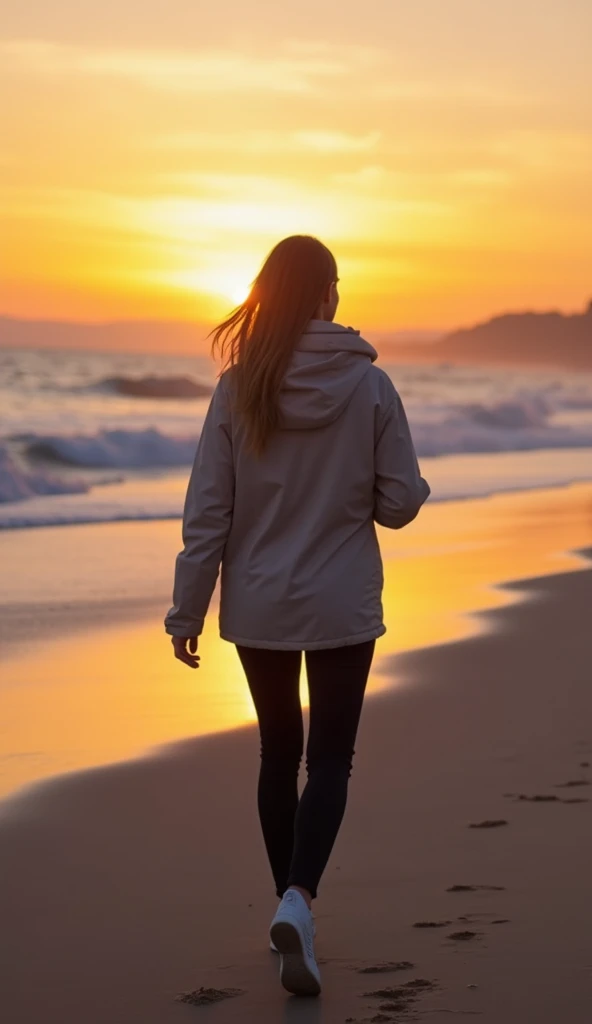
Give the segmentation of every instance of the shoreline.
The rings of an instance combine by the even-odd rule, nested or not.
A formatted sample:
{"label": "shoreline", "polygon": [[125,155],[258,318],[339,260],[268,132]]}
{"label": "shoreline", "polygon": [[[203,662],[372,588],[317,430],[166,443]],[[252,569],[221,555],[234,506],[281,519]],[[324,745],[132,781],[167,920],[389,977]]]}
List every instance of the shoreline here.
{"label": "shoreline", "polygon": [[[470,618],[480,623],[477,628],[465,634],[442,642],[423,645],[389,655],[377,655],[373,673],[380,665],[379,676],[391,680],[391,684],[366,694],[365,703],[391,697],[403,691],[408,692],[409,685],[421,685],[421,673],[418,669],[423,654],[429,659],[431,654],[482,639],[499,637],[508,631],[509,617],[514,609],[536,602],[546,584],[565,580],[575,573],[589,574],[592,591],[592,547],[564,552],[579,560],[580,564],[562,573],[546,573],[528,578],[497,582],[492,585],[495,590],[516,595],[515,600],[498,606],[469,611]],[[174,759],[194,744],[228,738],[246,732],[256,732],[256,720],[199,735],[187,736],[171,741],[165,741],[143,751],[116,761],[97,764],[35,780],[0,798],[0,830],[2,824],[3,812],[43,797],[43,792],[95,773],[124,770],[140,763]],[[308,707],[303,704],[304,715],[308,717]]]}
{"label": "shoreline", "polygon": [[[60,497],[66,506],[59,514],[50,510],[56,496],[38,495],[21,501],[0,503],[0,536],[28,531],[124,524],[137,525],[159,522],[181,522],[189,467],[152,470],[144,475],[136,469],[130,470],[127,477],[91,483],[87,492],[65,494]],[[430,504],[460,503],[540,491],[592,485],[592,446],[570,448],[541,448],[500,451],[443,453],[422,458],[426,473],[434,483]],[[562,465],[561,473],[549,476],[545,467],[547,460],[557,458],[560,453]],[[503,483],[490,484],[490,474],[503,462],[507,476]],[[464,492],[460,479],[473,479],[473,493]],[[146,512],[146,503],[156,500],[157,506]],[[525,484],[525,472],[530,464],[531,477]],[[41,464],[47,470],[55,469],[55,463]],[[75,467],[65,466],[66,472],[76,475]]]}
{"label": "shoreline", "polygon": [[[15,594],[13,582],[22,553],[14,546],[10,587],[1,602],[0,635],[4,640],[2,704],[4,758],[0,759],[0,800],[42,780],[101,765],[149,756],[164,746],[194,736],[217,734],[254,721],[254,713],[233,646],[218,639],[216,599],[212,606],[201,642],[202,665],[197,676],[173,662],[161,622],[178,537],[169,524],[159,523],[140,531],[129,524],[74,528],[70,537],[61,531],[48,548],[47,536],[37,532],[26,548],[38,567],[36,578]],[[393,660],[402,654],[460,640],[488,630],[487,610],[512,606],[526,599],[512,581],[587,568],[583,557],[567,546],[583,548],[590,535],[591,487],[577,487],[427,507],[421,520],[397,536],[382,530],[380,538],[385,566],[385,619],[389,632],[379,643],[368,696],[402,686],[400,672],[392,673]],[[111,565],[121,594],[114,601]],[[89,579],[93,581],[93,601],[84,598]],[[41,589],[48,595],[45,605],[34,599]]]}
{"label": "shoreline", "polygon": [[[589,684],[589,633],[586,614],[592,597],[592,567],[509,584],[530,599],[484,612],[490,627],[469,638],[396,655],[396,670],[406,685],[377,693],[365,708],[352,779],[349,810],[317,904],[318,954],[323,962],[324,996],[317,1003],[287,1001],[276,979],[276,962],[266,949],[265,931],[275,904],[254,809],[258,746],[254,727],[181,742],[152,756],[48,780],[10,802],[0,823],[1,900],[11,945],[3,965],[3,1008],[11,1021],[30,1024],[42,1018],[50,1024],[183,1024],[198,1012],[175,1002],[176,993],[204,986],[241,989],[245,993],[208,1011],[218,1022],[364,1022],[378,1012],[380,999],[366,994],[422,977],[435,985],[420,996],[422,1019],[434,1024],[447,1012],[479,1014],[483,1023],[587,1024],[592,990],[586,893],[592,844],[592,689]],[[405,960],[414,966],[392,974],[383,965]],[[499,828],[476,828],[484,821],[507,822]],[[30,964],[35,964],[35,986],[30,984]],[[450,936],[471,933],[463,942]],[[474,891],[450,892],[461,885]]]}
{"label": "shoreline", "polygon": [[[28,592],[24,600],[14,597],[13,581],[7,582],[5,591],[0,587],[0,661],[10,643],[18,643],[12,634],[22,620],[33,617],[43,633],[66,635],[71,630],[91,628],[95,622],[101,629],[122,616],[131,621],[137,621],[148,616],[156,607],[163,608],[169,599],[172,586],[172,566],[177,543],[181,544],[179,531],[178,541],[170,542],[165,575],[160,574],[156,586],[151,587],[152,593],[146,594],[135,579],[132,583],[133,593],[121,596],[114,592],[100,594],[92,599],[82,597],[76,592],[69,598],[54,599],[52,594],[45,602],[37,599],[38,586],[32,599]],[[63,528],[67,526],[74,536],[79,537],[96,530],[100,533],[116,530],[125,530],[125,545],[129,545],[131,530],[137,542],[138,533],[163,524],[168,528],[172,522],[179,524],[182,518],[175,516],[162,516],[155,519],[98,521],[46,524],[0,529],[0,552],[7,560],[8,572],[16,574],[25,562],[24,549],[2,549],[2,541],[16,534],[21,540],[24,534],[31,534],[33,549],[30,556],[38,563],[43,546],[36,543],[43,533],[60,535],[61,545],[56,555],[63,560],[71,545],[64,543]],[[567,495],[571,490],[589,497],[592,516],[592,480],[576,480],[552,486],[536,486],[474,496],[445,498],[430,502],[422,511],[423,516],[442,506],[482,505],[491,502],[551,495]],[[393,547],[391,534],[379,527],[379,537],[385,561],[390,557]],[[132,558],[146,558],[147,545],[140,540],[131,552]],[[558,554],[578,559],[577,546],[561,549]],[[506,580],[498,577],[490,585],[504,587]],[[64,625],[66,617],[75,620],[69,628]],[[122,586],[124,591],[131,585],[126,577]],[[84,572],[92,574],[95,567],[91,564]],[[4,621],[9,618],[9,628],[4,628]],[[545,569],[539,575],[549,575]],[[71,568],[62,566],[67,573]],[[76,589],[81,584],[77,578]]]}

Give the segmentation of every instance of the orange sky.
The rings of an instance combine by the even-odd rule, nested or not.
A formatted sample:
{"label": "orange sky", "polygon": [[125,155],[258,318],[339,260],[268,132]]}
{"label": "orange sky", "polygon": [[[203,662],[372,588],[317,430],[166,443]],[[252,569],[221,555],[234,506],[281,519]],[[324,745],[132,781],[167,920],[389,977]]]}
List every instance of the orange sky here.
{"label": "orange sky", "polygon": [[16,316],[95,320],[119,318],[215,319],[240,299],[266,251],[285,233],[314,232],[335,249],[342,279],[343,320],[372,328],[451,327],[509,309],[581,309],[592,291],[592,74],[592,5],[586,0],[421,0],[413,4],[396,0],[300,0],[297,7],[270,0],[220,0],[215,5],[190,4],[185,0],[104,0],[35,0],[4,15],[0,45],[0,90],[4,104],[2,157],[3,280],[0,312]]}

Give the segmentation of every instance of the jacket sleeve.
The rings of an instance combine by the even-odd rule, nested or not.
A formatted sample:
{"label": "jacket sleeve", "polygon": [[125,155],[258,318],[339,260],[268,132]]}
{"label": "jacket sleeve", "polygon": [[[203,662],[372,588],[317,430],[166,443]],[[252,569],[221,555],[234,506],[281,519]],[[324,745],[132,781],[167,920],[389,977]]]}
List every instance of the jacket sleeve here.
{"label": "jacket sleeve", "polygon": [[205,618],[217,579],[225,546],[231,526],[234,500],[234,472],[230,412],[224,383],[220,381],[214,393],[202,430],[189,482],[183,517],[183,548],[176,561],[172,607],[165,618],[165,630],[172,635],[188,637],[201,634]]}
{"label": "jacket sleeve", "polygon": [[429,485],[421,475],[403,404],[389,378],[385,382],[384,404],[378,419],[375,446],[375,469],[374,518],[377,523],[387,528],[396,529],[402,528],[414,520],[430,493]]}

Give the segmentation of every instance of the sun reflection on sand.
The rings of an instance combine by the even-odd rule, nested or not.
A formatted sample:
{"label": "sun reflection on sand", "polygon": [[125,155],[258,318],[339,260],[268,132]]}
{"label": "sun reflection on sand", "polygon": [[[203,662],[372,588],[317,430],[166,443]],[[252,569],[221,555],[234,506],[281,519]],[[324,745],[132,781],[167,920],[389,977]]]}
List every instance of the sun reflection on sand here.
{"label": "sun reflection on sand", "polygon": [[[234,647],[217,636],[217,608],[212,607],[200,645],[201,667],[196,673],[173,661],[169,642],[155,616],[114,626],[87,629],[13,654],[3,662],[1,697],[3,706],[0,729],[0,794],[50,775],[135,756],[153,747],[183,738],[238,727],[255,720],[254,711]],[[398,681],[381,674],[381,659],[408,649],[457,640],[485,627],[483,621],[470,614],[518,601],[519,594],[495,588],[496,583],[576,569],[583,564],[571,551],[591,544],[592,487],[582,485],[563,489],[499,496],[485,500],[428,505],[416,523],[400,533],[379,532],[385,563],[384,606],[388,632],[380,641],[369,692],[374,692]],[[178,522],[138,523],[134,528],[145,532],[156,561],[168,556],[178,532]],[[104,564],[105,573],[118,573],[117,525],[108,526],[113,564]],[[91,547],[103,526],[82,528]],[[129,527],[122,523],[122,537],[129,537]],[[162,567],[150,569],[160,577]]]}

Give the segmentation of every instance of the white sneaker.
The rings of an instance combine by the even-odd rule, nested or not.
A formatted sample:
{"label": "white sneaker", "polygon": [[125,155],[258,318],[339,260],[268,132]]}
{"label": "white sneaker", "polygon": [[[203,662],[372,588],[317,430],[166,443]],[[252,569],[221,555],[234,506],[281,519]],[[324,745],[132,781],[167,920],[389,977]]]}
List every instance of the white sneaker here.
{"label": "white sneaker", "polygon": [[[275,954],[279,954],[279,951],[271,939],[269,944],[271,952]],[[313,923],[313,938],[317,937],[316,936],[316,926],[314,916],[311,915]]]}
{"label": "white sneaker", "polygon": [[314,925],[312,915],[302,895],[294,889],[288,889],[285,893],[270,927],[270,939],[280,955],[280,980],[286,990],[296,995],[307,996],[316,996],[321,992],[320,974],[314,955]]}

